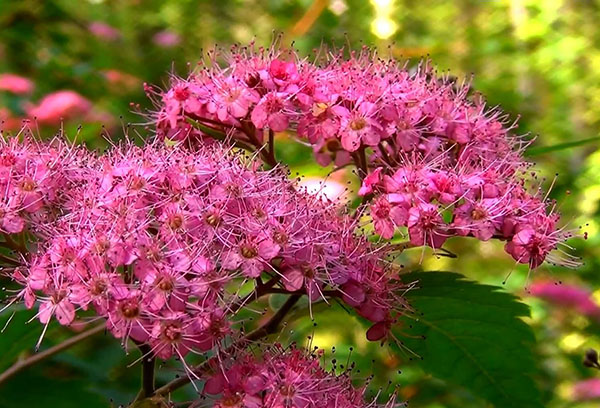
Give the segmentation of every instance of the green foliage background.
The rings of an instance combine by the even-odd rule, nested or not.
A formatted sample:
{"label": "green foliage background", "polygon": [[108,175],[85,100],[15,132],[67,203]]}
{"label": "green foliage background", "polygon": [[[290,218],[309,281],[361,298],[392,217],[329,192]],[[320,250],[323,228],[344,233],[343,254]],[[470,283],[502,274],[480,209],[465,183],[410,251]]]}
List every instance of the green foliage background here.
{"label": "green foliage background", "polygon": [[[573,229],[584,225],[590,239],[572,242],[586,265],[575,271],[545,265],[528,278],[542,277],[589,287],[600,303],[599,248],[600,154],[597,150],[600,119],[600,0],[391,0],[375,2],[351,0],[0,0],[0,71],[24,75],[36,82],[32,102],[54,90],[73,89],[90,99],[98,111],[107,112],[114,118],[103,130],[98,123],[85,124],[80,137],[91,147],[104,148],[103,132],[118,137],[122,123],[144,123],[144,118],[130,112],[130,101],[150,110],[151,106],[142,90],[142,82],[165,85],[170,72],[185,75],[198,59],[202,49],[254,40],[268,46],[277,31],[283,33],[283,43],[293,41],[301,54],[308,55],[323,43],[359,47],[365,43],[400,58],[409,57],[413,64],[428,54],[441,72],[448,71],[460,80],[473,74],[474,89],[486,96],[490,105],[499,105],[514,118],[520,115],[520,133],[538,137],[529,153],[543,175],[559,174],[551,194],[558,200],[565,219]],[[481,307],[491,316],[467,327],[478,336],[498,339],[488,346],[469,345],[484,352],[501,344],[506,355],[505,372],[515,372],[509,361],[520,361],[518,369],[531,375],[541,392],[537,407],[596,407],[599,401],[581,402],[573,400],[571,389],[573,383],[597,375],[580,364],[584,349],[600,346],[600,322],[526,296],[527,270],[516,265],[503,253],[501,243],[480,243],[458,239],[450,241],[448,248],[460,256],[456,259],[427,257],[419,268],[420,255],[408,252],[399,260],[407,269],[451,270],[488,285],[501,286],[506,275],[513,272],[504,289],[530,305],[530,314],[511,299],[507,319],[523,319],[534,331],[534,336],[513,334],[521,324],[502,330],[502,318],[495,314],[491,303]],[[299,316],[283,337],[324,347],[337,361],[354,361],[364,378],[373,372],[378,378],[371,386],[375,392],[389,381],[400,384],[400,395],[417,408],[488,407],[486,392],[479,389],[478,371],[471,372],[443,354],[445,345],[438,347],[432,361],[412,360],[410,352],[366,342],[360,320],[334,305],[316,317],[316,328],[306,315]],[[128,403],[138,391],[139,367],[126,367],[138,357],[133,349],[127,356],[113,338],[101,335],[20,374],[0,388],[0,407],[101,407]],[[20,310],[0,338],[0,369],[31,352],[41,328],[37,323],[26,324],[28,312]],[[279,157],[304,174],[326,174],[315,166],[306,150],[282,140]],[[506,382],[507,399],[500,406],[526,407],[525,401],[539,391],[523,392],[523,382]],[[104,41],[91,35],[87,26],[94,21],[106,22],[121,31],[120,40]],[[102,73],[113,68],[137,78],[131,87],[111,86]],[[162,48],[152,42],[153,34],[166,29],[178,34],[182,42],[173,48]],[[23,113],[23,99],[0,93],[0,107],[8,108],[15,116]],[[397,25],[388,39],[377,37],[377,18],[385,15]],[[65,328],[51,327],[42,346],[49,346],[71,335]],[[436,309],[447,303],[419,304],[418,293],[413,301],[433,320]],[[159,381],[166,381],[178,374],[176,363],[166,362]],[[461,293],[463,282],[446,274],[439,279],[452,282],[446,292]],[[465,298],[461,294],[454,305],[457,313],[475,312],[460,304]],[[408,340],[409,349],[418,352],[428,344]],[[79,123],[75,121],[64,124],[71,137]],[[501,325],[482,331],[480,323]],[[179,392],[182,398],[193,396],[190,389]],[[478,291],[492,291],[486,286],[478,286]],[[0,324],[10,316],[0,314]],[[419,326],[398,334],[400,338]]]}

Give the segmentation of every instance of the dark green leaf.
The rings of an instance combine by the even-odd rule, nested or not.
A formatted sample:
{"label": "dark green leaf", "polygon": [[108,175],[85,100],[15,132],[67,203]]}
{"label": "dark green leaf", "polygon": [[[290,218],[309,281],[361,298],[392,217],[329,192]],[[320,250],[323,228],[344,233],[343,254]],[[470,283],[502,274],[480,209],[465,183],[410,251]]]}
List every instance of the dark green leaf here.
{"label": "dark green leaf", "polygon": [[72,408],[105,408],[109,406],[108,401],[97,393],[91,390],[86,382],[76,378],[65,378],[64,373],[60,371],[42,370],[38,367],[33,367],[27,376],[18,375],[0,386],[0,408],[42,408],[49,407]]}
{"label": "dark green leaf", "polygon": [[[423,358],[422,367],[437,378],[467,388],[474,394],[489,401],[497,407],[541,408],[540,394],[532,378],[537,370],[532,350],[535,339],[530,327],[520,319],[529,314],[528,307],[500,288],[469,281],[459,274],[444,272],[421,272],[406,275],[406,282],[419,281],[418,288],[408,293],[407,298],[415,310],[414,318],[405,318],[406,325],[398,336],[408,348]],[[424,335],[424,340],[418,339]]]}
{"label": "dark green leaf", "polygon": [[591,143],[600,141],[600,137],[593,137],[589,138],[570,142],[561,143],[553,145],[547,146],[538,146],[527,149],[525,154],[528,156],[535,156],[540,155],[551,152],[563,150],[584,145]]}
{"label": "dark green leaf", "polygon": [[4,330],[0,335],[0,371],[3,371],[10,366],[24,353],[33,353],[36,344],[43,330],[43,327],[36,318],[30,325],[26,323],[35,316],[35,311],[18,308],[14,308],[14,313],[10,310],[5,311],[0,318],[0,329],[4,328]]}

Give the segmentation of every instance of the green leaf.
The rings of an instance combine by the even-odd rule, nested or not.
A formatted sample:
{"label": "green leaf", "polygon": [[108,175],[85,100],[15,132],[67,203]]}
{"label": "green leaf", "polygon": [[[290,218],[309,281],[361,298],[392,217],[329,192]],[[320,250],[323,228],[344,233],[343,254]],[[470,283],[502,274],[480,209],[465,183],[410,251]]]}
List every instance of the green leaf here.
{"label": "green leaf", "polygon": [[532,348],[535,342],[533,332],[521,318],[529,315],[529,309],[514,296],[505,292],[500,288],[469,281],[459,274],[444,272],[421,272],[404,275],[407,282],[419,281],[418,288],[409,292],[406,297],[415,311],[414,316],[405,318],[402,333],[396,333],[406,347],[422,357],[422,367],[432,375],[449,383],[465,387],[473,393],[499,407],[542,408],[540,393],[531,377],[537,372]]}
{"label": "green leaf", "polygon": [[4,331],[0,335],[0,372],[11,366],[22,354],[34,352],[34,348],[42,332],[43,327],[36,318],[31,324],[26,323],[35,316],[36,312],[19,307],[15,307],[4,312],[0,317],[0,330],[4,327]]}
{"label": "green leaf", "polygon": [[109,406],[107,400],[91,389],[93,385],[74,377],[64,378],[64,374],[58,370],[54,372],[45,366],[43,370],[36,366],[25,375],[17,375],[0,386],[0,408],[20,408],[25,407],[36,408],[49,407],[72,408],[105,408]]}
{"label": "green leaf", "polygon": [[584,145],[591,143],[600,141],[600,137],[593,137],[580,140],[569,142],[561,143],[553,145],[547,146],[543,146],[531,147],[525,151],[526,156],[535,156],[540,155],[551,152],[563,150]]}

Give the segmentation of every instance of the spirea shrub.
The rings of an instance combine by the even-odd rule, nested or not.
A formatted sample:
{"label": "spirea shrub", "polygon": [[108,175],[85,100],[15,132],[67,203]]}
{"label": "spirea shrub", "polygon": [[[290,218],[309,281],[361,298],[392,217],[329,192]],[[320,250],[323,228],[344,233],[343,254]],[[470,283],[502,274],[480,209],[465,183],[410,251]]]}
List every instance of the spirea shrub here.
{"label": "spirea shrub", "polygon": [[[399,319],[414,312],[404,296],[419,283],[404,280],[393,258],[407,248],[422,247],[440,251],[451,236],[501,240],[514,260],[534,269],[546,261],[574,267],[578,261],[558,247],[573,234],[559,225],[559,216],[522,155],[528,139],[514,134],[517,125],[497,109],[488,108],[481,97],[470,97],[470,87],[437,75],[427,62],[413,69],[364,49],[354,53],[323,51],[312,59],[302,59],[295,52],[236,46],[226,53],[215,51],[186,78],[173,77],[167,90],[144,86],[157,108],[149,114],[155,133],[140,145],[127,138],[99,155],[59,137],[44,141],[25,128],[15,136],[4,134],[0,140],[0,224],[3,272],[18,287],[7,299],[7,307],[19,302],[35,310],[44,331],[53,318],[66,327],[81,319],[101,320],[107,330],[127,348],[140,347],[146,377],[153,374],[152,360],[176,357],[187,375],[157,389],[147,380],[138,399],[162,397],[191,380],[206,404],[219,407],[347,407],[398,406],[395,394],[382,402],[365,397],[365,387],[355,385],[352,371],[324,370],[320,352],[279,344],[265,345],[301,297],[307,297],[310,317],[314,303],[337,301],[369,323],[365,331],[367,340],[400,342],[392,332]],[[275,133],[285,133],[312,147],[316,163],[336,169],[353,165],[360,180],[358,208],[306,192],[290,175],[275,153]],[[274,293],[290,296],[280,309],[255,330],[248,332],[236,316],[256,301]],[[200,367],[185,363],[189,352],[207,358]]]}

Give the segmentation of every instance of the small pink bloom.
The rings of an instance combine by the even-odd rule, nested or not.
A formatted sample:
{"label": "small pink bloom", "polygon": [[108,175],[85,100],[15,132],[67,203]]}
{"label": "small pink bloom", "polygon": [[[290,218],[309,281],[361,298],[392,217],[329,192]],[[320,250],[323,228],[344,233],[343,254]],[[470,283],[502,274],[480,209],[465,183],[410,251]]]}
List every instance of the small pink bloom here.
{"label": "small pink bloom", "polygon": [[415,207],[410,208],[408,222],[410,241],[414,246],[429,246],[433,248],[440,248],[448,237],[446,228],[437,206],[432,204],[420,204]]}
{"label": "small pink bloom", "polygon": [[393,205],[384,197],[379,197],[371,204],[370,211],[376,232],[384,239],[390,239],[393,237],[395,228],[399,226],[405,226],[408,219],[408,212],[405,207],[398,205]]}
{"label": "small pink bloom", "polygon": [[512,240],[505,245],[505,249],[517,262],[527,264],[534,270],[543,263],[546,257],[557,245],[557,238],[550,234],[546,234],[542,231],[536,231],[532,225],[517,225],[515,236],[512,237]]}
{"label": "small pink bloom", "polygon": [[287,94],[283,93],[270,92],[263,97],[254,108],[251,115],[251,119],[254,125],[259,129],[267,127],[276,132],[280,132],[286,130],[289,124],[289,117],[286,112],[290,105],[290,103],[287,99]]}
{"label": "small pink bloom", "polygon": [[52,316],[55,315],[58,322],[62,325],[68,325],[75,319],[75,309],[72,303],[65,297],[60,296],[59,299],[52,298],[44,302],[40,305],[38,318],[42,324],[48,324]]}
{"label": "small pink bloom", "polygon": [[587,401],[600,399],[600,379],[596,378],[592,378],[584,380],[575,383],[572,388],[572,398],[577,401]]}
{"label": "small pink bloom", "polygon": [[278,59],[273,59],[269,66],[269,73],[273,81],[279,86],[284,86],[298,81],[299,77],[296,65],[294,62],[288,62],[282,61]]}
{"label": "small pink bloom", "polygon": [[6,91],[15,94],[19,95],[28,94],[33,91],[34,85],[32,81],[24,77],[9,73],[5,73],[0,75],[0,91]]}
{"label": "small pink bloom", "polygon": [[118,40],[121,36],[120,31],[113,27],[105,23],[96,21],[89,24],[88,28],[91,33],[95,36],[101,39],[112,41]]}
{"label": "small pink bloom", "polygon": [[539,281],[533,283],[530,288],[531,295],[545,299],[559,306],[564,306],[573,308],[578,312],[584,315],[596,318],[600,318],[600,307],[594,302],[590,291],[580,286],[572,284],[555,283],[547,281]]}
{"label": "small pink bloom", "polygon": [[375,118],[376,108],[375,104],[368,102],[361,102],[354,110],[350,111],[341,109],[341,142],[344,149],[350,152],[356,151],[362,145],[374,146],[378,144],[381,138],[382,126]]}
{"label": "small pink bloom", "polygon": [[152,37],[152,41],[157,45],[164,48],[169,48],[174,47],[180,44],[181,40],[180,36],[176,33],[172,31],[168,30],[164,30],[157,33]]}
{"label": "small pink bloom", "polygon": [[76,92],[67,90],[53,92],[47,95],[41,100],[37,106],[32,106],[27,109],[27,113],[29,117],[34,119],[43,124],[54,125],[59,124],[62,119],[67,120],[76,117],[80,117],[91,111],[92,107],[92,103]]}
{"label": "small pink bloom", "polygon": [[382,167],[378,167],[372,172],[367,175],[364,179],[360,188],[358,192],[359,196],[365,196],[373,192],[373,187],[379,183],[381,176],[380,176],[383,169]]}

